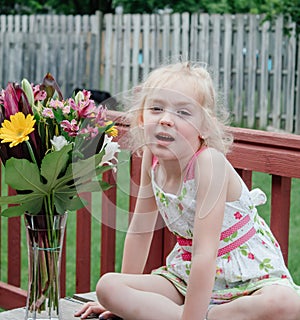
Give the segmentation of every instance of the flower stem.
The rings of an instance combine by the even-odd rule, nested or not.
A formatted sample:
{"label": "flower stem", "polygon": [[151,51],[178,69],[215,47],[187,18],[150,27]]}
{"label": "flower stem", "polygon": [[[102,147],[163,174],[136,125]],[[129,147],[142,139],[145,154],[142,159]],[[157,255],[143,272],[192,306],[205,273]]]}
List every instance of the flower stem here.
{"label": "flower stem", "polygon": [[33,162],[33,163],[37,164],[35,156],[33,150],[29,141],[27,141],[29,140],[25,141],[28,148],[29,153],[31,158]]}

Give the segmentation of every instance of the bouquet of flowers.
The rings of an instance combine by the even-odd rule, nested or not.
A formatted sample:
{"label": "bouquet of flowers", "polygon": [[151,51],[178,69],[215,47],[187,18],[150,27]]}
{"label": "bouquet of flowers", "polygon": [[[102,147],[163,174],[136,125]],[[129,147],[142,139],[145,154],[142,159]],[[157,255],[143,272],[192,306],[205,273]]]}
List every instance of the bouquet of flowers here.
{"label": "bouquet of flowers", "polygon": [[[118,133],[113,123],[106,120],[106,107],[101,105],[97,106],[90,96],[90,92],[85,90],[80,91],[71,98],[63,99],[61,91],[53,76],[48,73],[40,85],[32,85],[24,78],[20,84],[10,82],[0,94],[0,157],[5,167],[5,183],[16,190],[16,195],[0,196],[0,206],[9,205],[1,214],[8,217],[19,216],[25,213],[38,216],[42,215],[46,217],[47,230],[54,230],[48,233],[43,239],[35,242],[42,241],[44,246],[58,247],[59,236],[54,231],[55,217],[83,207],[87,203],[79,196],[83,192],[92,192],[106,189],[111,187],[101,179],[102,173],[115,167],[117,161],[115,154],[120,151],[118,143],[112,141],[114,136]],[[39,302],[30,301],[30,307],[39,311],[43,305],[45,296],[54,301],[56,297],[47,295],[50,281],[46,278],[45,285],[37,282],[31,285],[42,287],[38,290]],[[52,269],[50,277],[54,277],[57,269]],[[49,277],[49,267],[46,256],[46,267]]]}
{"label": "bouquet of flowers", "polygon": [[90,92],[84,90],[77,93],[75,97],[64,100],[61,91],[52,75],[47,73],[41,85],[31,85],[26,78],[22,80],[21,86],[15,83],[9,83],[6,90],[2,90],[0,98],[0,141],[0,157],[5,166],[5,182],[20,194],[0,198],[0,205],[9,204],[18,204],[18,206],[12,206],[3,211],[1,215],[9,217],[21,215],[25,212],[37,215],[43,207],[46,214],[63,213],[69,210],[76,210],[84,206],[83,200],[79,197],[79,193],[99,190],[110,187],[99,179],[104,171],[111,169],[113,165],[112,160],[116,160],[115,153],[119,151],[118,143],[112,141],[113,136],[117,136],[117,131],[112,122],[106,120],[106,109],[103,105],[97,106],[90,98]]}

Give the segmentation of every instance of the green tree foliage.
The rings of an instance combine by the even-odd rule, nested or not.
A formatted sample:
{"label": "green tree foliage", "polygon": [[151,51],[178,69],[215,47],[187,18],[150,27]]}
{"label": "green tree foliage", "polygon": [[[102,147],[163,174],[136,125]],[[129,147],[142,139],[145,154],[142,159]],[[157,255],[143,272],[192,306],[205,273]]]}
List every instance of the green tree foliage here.
{"label": "green tree foliage", "polygon": [[45,13],[68,14],[94,14],[98,9],[104,13],[113,12],[112,0],[66,0],[15,0],[16,1],[8,0],[0,0],[0,14],[30,14]]}
{"label": "green tree foliage", "polygon": [[69,14],[94,14],[98,9],[104,13],[113,12],[117,6],[123,6],[123,13],[152,13],[167,9],[173,12],[192,12],[223,13],[242,13],[265,14],[268,20],[272,20],[282,13],[285,18],[295,21],[300,32],[300,0],[207,0],[174,0],[171,2],[168,0],[63,0],[65,1],[57,0],[0,0],[0,14],[25,14],[46,13]]}
{"label": "green tree foliage", "polygon": [[286,19],[290,19],[297,23],[298,33],[300,30],[300,0],[213,0],[215,1],[207,0],[174,0],[171,4],[169,0],[149,0],[145,1],[141,0],[113,0],[113,7],[122,6],[125,13],[145,13],[158,12],[164,9],[170,9],[174,12],[198,12],[217,13],[221,14],[225,13],[229,13],[233,14],[240,13],[265,14],[267,19],[272,21],[274,19],[279,15],[283,14]]}

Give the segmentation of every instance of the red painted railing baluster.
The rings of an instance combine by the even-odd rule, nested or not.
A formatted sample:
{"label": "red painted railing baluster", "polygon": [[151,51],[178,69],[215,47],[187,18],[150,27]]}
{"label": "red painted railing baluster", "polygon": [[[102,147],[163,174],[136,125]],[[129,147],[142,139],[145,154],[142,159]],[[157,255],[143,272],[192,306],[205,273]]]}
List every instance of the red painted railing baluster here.
{"label": "red painted railing baluster", "polygon": [[271,209],[272,215],[271,213],[270,223],[272,231],[277,239],[281,247],[286,264],[288,263],[288,256],[289,234],[290,205],[291,178],[284,177],[273,175],[272,178],[272,190]]}

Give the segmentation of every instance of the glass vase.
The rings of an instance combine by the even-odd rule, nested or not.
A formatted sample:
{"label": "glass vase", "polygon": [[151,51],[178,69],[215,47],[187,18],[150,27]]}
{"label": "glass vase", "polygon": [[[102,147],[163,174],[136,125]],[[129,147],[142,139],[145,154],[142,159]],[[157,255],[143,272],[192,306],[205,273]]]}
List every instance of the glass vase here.
{"label": "glass vase", "polygon": [[25,219],[28,253],[28,288],[26,308],[25,320],[44,319],[60,319],[59,301],[60,299],[60,280],[61,260],[63,241],[67,218],[67,213],[60,215],[48,215],[44,214],[32,215],[25,213]]}

